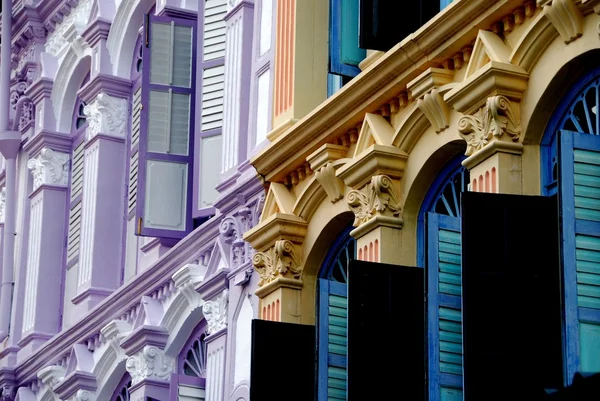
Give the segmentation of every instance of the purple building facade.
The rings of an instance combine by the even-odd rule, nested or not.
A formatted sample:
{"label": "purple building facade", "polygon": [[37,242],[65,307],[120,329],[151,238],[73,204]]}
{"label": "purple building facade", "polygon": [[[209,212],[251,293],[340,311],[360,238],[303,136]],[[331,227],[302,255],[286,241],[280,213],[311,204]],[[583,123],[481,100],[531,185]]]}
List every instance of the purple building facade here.
{"label": "purple building facade", "polygon": [[245,400],[249,399],[251,320],[258,316],[258,302],[254,292],[258,279],[250,261],[254,252],[241,236],[259,220],[264,201],[264,190],[247,160],[266,144],[266,134],[271,128],[274,0],[3,0],[2,32],[12,32],[12,42],[2,42],[1,64],[0,97],[0,219],[2,276],[0,298],[0,380],[2,400],[161,400]]}

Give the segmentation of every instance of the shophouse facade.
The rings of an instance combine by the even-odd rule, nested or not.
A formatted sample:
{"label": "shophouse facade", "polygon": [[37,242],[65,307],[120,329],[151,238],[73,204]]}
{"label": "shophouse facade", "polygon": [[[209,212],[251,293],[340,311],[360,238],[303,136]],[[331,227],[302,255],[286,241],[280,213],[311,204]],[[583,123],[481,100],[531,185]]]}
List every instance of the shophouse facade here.
{"label": "shophouse facade", "polygon": [[[600,372],[600,288],[597,280],[600,245],[598,170],[600,163],[600,89],[600,2],[593,0],[455,0],[441,4],[436,15],[383,50],[362,52],[345,34],[359,2],[281,1],[277,11],[273,130],[267,135],[272,144],[250,160],[268,189],[261,221],[244,236],[257,251],[252,261],[260,276],[257,292],[260,319],[317,326],[317,399],[347,399],[346,261],[351,259],[427,268],[428,352],[427,390],[430,400],[463,400],[463,343],[461,323],[461,291],[460,194],[465,191],[540,196],[559,195],[563,317],[563,378],[568,384],[576,371]],[[294,345],[283,342],[270,357],[275,369]],[[403,17],[418,18],[407,8],[393,17],[399,30]],[[533,239],[515,238],[526,253]],[[489,257],[499,251],[490,237]],[[378,338],[377,322],[372,322],[373,342]],[[496,211],[488,210],[480,219],[488,219]],[[345,43],[350,51],[340,58]],[[342,4],[347,13],[335,13]],[[328,47],[337,40],[341,47]]]}
{"label": "shophouse facade", "polygon": [[[274,37],[271,33],[276,1],[176,0],[4,0],[2,58],[2,85],[0,149],[3,155],[0,182],[2,189],[2,263],[0,377],[3,400],[175,400],[241,400],[249,398],[251,320],[259,314],[254,292],[258,278],[251,265],[253,250],[241,235],[257,223],[264,203],[264,189],[248,159],[264,145],[269,130]],[[9,42],[4,31],[13,32]]]}

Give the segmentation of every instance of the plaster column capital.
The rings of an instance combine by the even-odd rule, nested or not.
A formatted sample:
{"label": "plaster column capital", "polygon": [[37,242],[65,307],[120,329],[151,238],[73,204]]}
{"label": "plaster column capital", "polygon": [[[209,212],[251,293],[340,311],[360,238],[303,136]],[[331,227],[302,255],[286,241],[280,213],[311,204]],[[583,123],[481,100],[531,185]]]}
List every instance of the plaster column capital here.
{"label": "plaster column capital", "polygon": [[165,351],[155,346],[146,346],[135,355],[128,358],[126,362],[126,369],[132,378],[132,386],[149,379],[156,381],[162,381],[167,382],[174,370],[175,362],[173,358],[165,354]]}
{"label": "plaster column capital", "polygon": [[402,216],[401,218],[402,211],[398,189],[398,185],[388,175],[378,175],[372,177],[369,183],[359,190],[351,190],[346,197],[349,208],[355,215],[354,226],[358,227],[372,219],[379,216],[383,216],[399,220],[399,224],[401,228]]}
{"label": "plaster column capital", "polygon": [[34,179],[33,190],[35,190],[42,185],[49,185],[66,187],[68,183],[69,161],[70,157],[68,153],[57,152],[47,148],[43,148],[38,156],[29,160],[27,166],[31,171]]}
{"label": "plaster column capital", "polygon": [[228,290],[224,289],[218,296],[211,300],[205,301],[202,308],[203,313],[208,325],[207,330],[207,334],[213,334],[227,327],[228,297]]}
{"label": "plaster column capital", "polygon": [[99,93],[94,100],[85,106],[83,113],[87,116],[88,126],[86,133],[86,140],[90,140],[100,133],[119,138],[124,138],[125,136],[127,121],[127,100],[111,96],[106,93]]}

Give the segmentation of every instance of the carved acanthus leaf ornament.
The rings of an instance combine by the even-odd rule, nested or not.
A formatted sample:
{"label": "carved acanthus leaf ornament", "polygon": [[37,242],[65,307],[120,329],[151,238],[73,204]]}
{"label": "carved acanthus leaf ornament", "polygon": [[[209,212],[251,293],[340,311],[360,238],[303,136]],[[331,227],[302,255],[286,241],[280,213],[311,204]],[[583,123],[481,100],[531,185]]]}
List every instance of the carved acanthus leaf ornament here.
{"label": "carved acanthus leaf ornament", "polygon": [[146,379],[152,379],[162,381],[168,381],[174,369],[174,359],[166,355],[164,351],[154,346],[145,346],[137,355],[129,357],[126,362],[126,369],[132,378],[132,384],[134,385]]}
{"label": "carved acanthus leaf ornament", "polygon": [[257,252],[253,257],[253,265],[260,275],[259,287],[273,281],[278,277],[283,276],[291,276],[295,279],[300,279],[302,274],[303,268],[299,254],[295,244],[288,240],[277,240],[272,248],[264,252]]}
{"label": "carved acanthus leaf ornament", "polygon": [[458,123],[458,128],[461,136],[467,143],[466,155],[470,155],[481,149],[495,138],[499,139],[506,133],[514,142],[518,141],[521,133],[521,127],[515,111],[509,99],[504,96],[494,96],[487,99],[486,105],[480,109],[473,115],[467,115],[461,118]]}
{"label": "carved acanthus leaf ornament", "polygon": [[215,299],[204,303],[202,310],[207,323],[207,334],[212,334],[221,330],[227,326],[228,291],[223,289],[223,292]]}
{"label": "carved acanthus leaf ornament", "polygon": [[353,225],[357,227],[379,214],[380,215],[390,215],[394,217],[400,217],[402,211],[397,193],[391,178],[385,175],[372,176],[370,183],[360,190],[354,190],[349,192],[346,198],[350,209],[354,213],[355,217]]}

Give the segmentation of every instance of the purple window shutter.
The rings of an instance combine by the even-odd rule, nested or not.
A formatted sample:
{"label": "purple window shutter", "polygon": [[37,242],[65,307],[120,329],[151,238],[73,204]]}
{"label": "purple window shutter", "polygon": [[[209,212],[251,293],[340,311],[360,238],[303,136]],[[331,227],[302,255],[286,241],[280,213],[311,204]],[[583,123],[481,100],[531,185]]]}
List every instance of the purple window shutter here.
{"label": "purple window shutter", "polygon": [[177,239],[182,238],[192,230],[192,223],[193,142],[193,117],[195,106],[196,21],[149,15],[146,19],[144,28],[146,49],[143,53],[142,92],[142,111],[139,147],[138,194],[136,209],[137,235]]}

